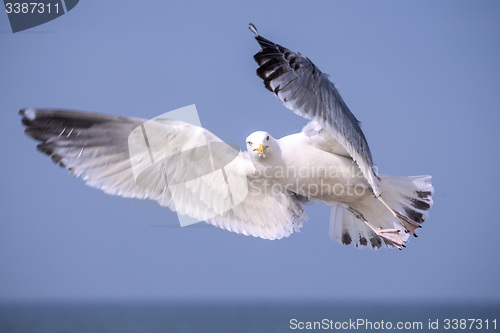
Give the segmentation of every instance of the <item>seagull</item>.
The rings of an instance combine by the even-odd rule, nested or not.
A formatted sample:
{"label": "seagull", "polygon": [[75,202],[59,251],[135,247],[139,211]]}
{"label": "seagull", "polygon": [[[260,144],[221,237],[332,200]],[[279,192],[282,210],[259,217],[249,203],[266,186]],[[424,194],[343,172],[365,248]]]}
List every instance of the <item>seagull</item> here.
{"label": "seagull", "polygon": [[250,23],[249,27],[260,47],[254,58],[258,65],[257,74],[265,85],[288,109],[309,120],[301,132],[276,139],[266,131],[257,131],[246,137],[246,151],[240,151],[197,124],[161,116],[150,120],[85,112],[45,108],[26,108],[19,111],[27,135],[39,142],[37,149],[89,185],[110,194],[128,198],[151,199],[183,216],[189,217],[232,232],[272,240],[284,238],[300,230],[307,218],[303,205],[323,203],[331,207],[329,237],[345,245],[372,249],[405,247],[408,240],[428,217],[428,211],[433,206],[431,176],[398,177],[378,174],[366,139],[359,122],[349,109],[332,82],[303,54],[294,52],[261,36],[255,26]]}

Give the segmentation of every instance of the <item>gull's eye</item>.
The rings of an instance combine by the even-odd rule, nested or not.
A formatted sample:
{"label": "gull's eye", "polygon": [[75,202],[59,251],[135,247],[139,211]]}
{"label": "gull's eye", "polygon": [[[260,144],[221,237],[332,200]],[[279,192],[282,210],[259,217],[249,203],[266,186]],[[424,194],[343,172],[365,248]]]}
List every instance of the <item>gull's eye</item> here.
{"label": "gull's eye", "polygon": [[252,146],[252,142],[248,141],[247,144],[250,146]]}
{"label": "gull's eye", "polygon": [[266,140],[269,141],[269,136],[268,137],[267,135]]}

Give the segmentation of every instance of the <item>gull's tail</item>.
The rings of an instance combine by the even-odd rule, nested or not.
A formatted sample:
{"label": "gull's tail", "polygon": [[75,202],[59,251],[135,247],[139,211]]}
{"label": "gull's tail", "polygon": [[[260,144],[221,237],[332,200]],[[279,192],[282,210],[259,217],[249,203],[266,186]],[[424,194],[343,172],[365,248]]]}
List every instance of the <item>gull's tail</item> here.
{"label": "gull's tail", "polygon": [[405,246],[410,233],[416,236],[415,230],[428,218],[428,211],[432,206],[433,202],[432,197],[434,190],[431,183],[431,176],[398,177],[381,175],[380,186],[383,194],[377,198],[368,197],[350,206],[336,206],[332,208],[330,224],[330,238],[338,241],[343,244],[364,247],[379,248],[383,246],[400,248]]}

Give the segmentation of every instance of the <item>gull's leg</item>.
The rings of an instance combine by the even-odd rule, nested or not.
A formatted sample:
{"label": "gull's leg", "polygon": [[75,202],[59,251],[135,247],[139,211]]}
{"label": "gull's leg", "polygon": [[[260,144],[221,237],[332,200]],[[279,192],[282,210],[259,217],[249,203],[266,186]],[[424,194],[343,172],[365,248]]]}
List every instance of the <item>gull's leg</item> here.
{"label": "gull's leg", "polygon": [[349,211],[354,214],[357,218],[364,222],[376,235],[392,243],[396,247],[401,250],[402,247],[406,247],[405,242],[401,238],[399,234],[400,230],[396,229],[387,229],[377,228],[370,223],[360,212],[350,207],[349,206]]}
{"label": "gull's leg", "polygon": [[415,232],[416,228],[421,228],[421,226],[417,223],[411,220],[405,216],[396,211],[389,207],[389,206],[384,200],[381,195],[380,196],[376,198],[383,203],[386,208],[390,211],[393,216],[397,218],[403,227],[406,233],[407,232],[411,232],[416,238],[417,236]]}

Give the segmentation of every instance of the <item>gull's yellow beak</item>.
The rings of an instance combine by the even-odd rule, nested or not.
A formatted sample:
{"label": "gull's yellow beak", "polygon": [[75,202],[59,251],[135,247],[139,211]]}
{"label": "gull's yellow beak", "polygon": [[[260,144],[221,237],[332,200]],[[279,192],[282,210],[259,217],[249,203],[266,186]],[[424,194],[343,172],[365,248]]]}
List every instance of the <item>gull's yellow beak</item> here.
{"label": "gull's yellow beak", "polygon": [[261,145],[257,148],[253,150],[256,151],[262,156],[265,157],[265,150],[269,147],[267,146],[262,145],[264,144],[259,144]]}

